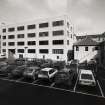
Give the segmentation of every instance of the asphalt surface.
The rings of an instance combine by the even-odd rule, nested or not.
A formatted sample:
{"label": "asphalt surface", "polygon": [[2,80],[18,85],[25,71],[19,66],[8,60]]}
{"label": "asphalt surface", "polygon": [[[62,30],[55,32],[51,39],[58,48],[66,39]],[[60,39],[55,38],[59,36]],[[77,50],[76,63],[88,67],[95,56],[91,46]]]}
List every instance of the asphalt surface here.
{"label": "asphalt surface", "polygon": [[39,85],[32,83],[25,82],[15,81],[10,80],[1,78],[0,81],[0,105],[105,105],[105,98],[99,96],[99,97],[87,94],[79,93],[80,92],[75,92],[67,90],[62,90],[57,88],[45,86]]}

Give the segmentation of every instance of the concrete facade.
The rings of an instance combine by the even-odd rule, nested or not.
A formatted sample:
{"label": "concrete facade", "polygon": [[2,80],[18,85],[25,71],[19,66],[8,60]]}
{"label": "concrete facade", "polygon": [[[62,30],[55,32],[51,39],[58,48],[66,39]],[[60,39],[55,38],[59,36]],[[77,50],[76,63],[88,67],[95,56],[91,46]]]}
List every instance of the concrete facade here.
{"label": "concrete facade", "polygon": [[[60,16],[52,18],[42,19],[40,19],[28,22],[19,23],[8,25],[6,25],[2,26],[1,39],[1,52],[6,55],[7,59],[9,55],[11,51],[12,52],[15,58],[23,57],[24,58],[40,58],[58,60],[63,60],[67,61],[67,54],[68,50],[72,50],[73,43],[77,40],[76,39],[73,32],[73,27],[70,20],[68,16],[64,15],[65,16]],[[33,36],[29,37],[28,36],[29,32],[30,34],[34,33]],[[40,46],[39,42],[40,40],[42,44]],[[54,31],[61,31],[59,32],[55,32],[55,36],[54,33]],[[18,43],[19,42],[23,45],[18,45]],[[28,26],[32,28],[30,29],[28,29]],[[16,37],[19,35],[20,35],[20,38]],[[21,27],[19,31],[18,28],[18,27]],[[25,28],[21,30],[22,27],[24,27]],[[40,32],[48,32],[46,33],[42,33]],[[20,52],[19,49],[22,49]],[[39,34],[41,33],[41,36]],[[57,40],[59,41],[54,41]],[[30,45],[27,44],[29,43]],[[42,52],[39,51],[41,50]],[[9,30],[10,28],[10,32]],[[4,33],[3,31],[4,29]],[[10,35],[10,39],[9,37]],[[10,42],[10,46],[9,44]],[[44,23],[46,24],[43,24]],[[43,25],[40,25],[41,24]],[[33,50],[30,50],[31,49]],[[45,51],[42,51],[43,50]]]}

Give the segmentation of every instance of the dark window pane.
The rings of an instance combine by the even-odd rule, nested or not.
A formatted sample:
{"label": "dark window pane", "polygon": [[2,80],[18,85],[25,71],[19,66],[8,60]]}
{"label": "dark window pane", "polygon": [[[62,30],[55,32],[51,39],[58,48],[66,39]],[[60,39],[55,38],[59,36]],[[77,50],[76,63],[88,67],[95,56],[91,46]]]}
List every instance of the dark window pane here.
{"label": "dark window pane", "polygon": [[6,49],[2,49],[2,52],[6,52]]}
{"label": "dark window pane", "polygon": [[88,51],[88,47],[85,47],[85,51]]}
{"label": "dark window pane", "polygon": [[8,35],[8,39],[14,39],[16,37],[13,35]]}
{"label": "dark window pane", "polygon": [[16,52],[20,53],[24,53],[24,49],[18,49],[18,51]]}
{"label": "dark window pane", "polygon": [[31,24],[33,25],[29,25],[28,24],[27,29],[35,29],[35,24]]}
{"label": "dark window pane", "polygon": [[6,29],[3,29],[2,32],[5,33],[6,31]]}
{"label": "dark window pane", "polygon": [[43,28],[48,27],[48,23],[41,23],[40,25],[39,23],[39,28]]}
{"label": "dark window pane", "polygon": [[2,36],[3,39],[6,39],[6,36]]}
{"label": "dark window pane", "polygon": [[63,54],[64,52],[64,50],[62,49],[53,49],[52,52],[54,54]]}
{"label": "dark window pane", "polygon": [[48,36],[48,32],[39,32],[39,37],[44,37]]}
{"label": "dark window pane", "polygon": [[17,30],[20,31],[24,30],[24,26],[21,26],[17,27]]}
{"label": "dark window pane", "polygon": [[40,49],[39,52],[42,53],[48,53],[48,49]]}
{"label": "dark window pane", "polygon": [[76,51],[79,51],[79,47],[77,45],[76,47]]}
{"label": "dark window pane", "polygon": [[2,46],[6,46],[6,42],[1,43],[4,45]]}
{"label": "dark window pane", "polygon": [[48,45],[48,41],[46,40],[44,41],[39,41],[39,45]]}
{"label": "dark window pane", "polygon": [[8,32],[12,32],[16,30],[15,29],[13,26],[12,28],[8,28]]}
{"label": "dark window pane", "polygon": [[24,34],[19,34],[18,33],[17,38],[24,38]]}
{"label": "dark window pane", "polygon": [[57,31],[53,31],[53,36],[62,35],[64,35],[64,31],[63,30],[59,30]]}
{"label": "dark window pane", "polygon": [[28,45],[36,45],[36,42],[34,41],[28,41]]}
{"label": "dark window pane", "polygon": [[24,45],[24,42],[17,42],[17,44],[21,46]]}
{"label": "dark window pane", "polygon": [[36,33],[28,33],[28,36],[29,38],[37,36],[34,34]]}
{"label": "dark window pane", "polygon": [[64,44],[64,41],[62,40],[53,40],[53,45],[60,45]]}
{"label": "dark window pane", "polygon": [[9,47],[10,46],[14,46],[16,44],[13,42],[8,42]]}
{"label": "dark window pane", "polygon": [[64,21],[62,20],[60,21],[55,21],[53,22],[53,26],[60,26],[64,25]]}
{"label": "dark window pane", "polygon": [[35,49],[28,49],[28,53],[35,53]]}

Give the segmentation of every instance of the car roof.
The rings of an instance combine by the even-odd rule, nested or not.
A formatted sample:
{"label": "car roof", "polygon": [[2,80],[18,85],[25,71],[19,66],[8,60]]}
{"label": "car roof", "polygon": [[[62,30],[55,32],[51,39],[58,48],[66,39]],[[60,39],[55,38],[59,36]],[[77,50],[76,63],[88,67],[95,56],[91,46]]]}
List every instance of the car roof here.
{"label": "car roof", "polygon": [[32,66],[27,68],[31,69],[38,69],[40,67],[34,66]]}
{"label": "car roof", "polygon": [[54,68],[44,68],[40,71],[49,71]]}
{"label": "car roof", "polygon": [[91,70],[87,70],[81,69],[81,73],[86,74],[92,74],[92,71]]}

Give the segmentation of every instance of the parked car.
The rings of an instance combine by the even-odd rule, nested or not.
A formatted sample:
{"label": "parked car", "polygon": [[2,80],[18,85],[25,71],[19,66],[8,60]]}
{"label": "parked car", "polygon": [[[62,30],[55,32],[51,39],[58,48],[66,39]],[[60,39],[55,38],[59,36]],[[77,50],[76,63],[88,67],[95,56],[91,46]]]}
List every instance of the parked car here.
{"label": "parked car", "polygon": [[38,79],[38,74],[40,70],[40,68],[36,66],[37,67],[32,66],[34,67],[29,67],[24,71],[23,76],[27,78],[31,78],[35,80],[37,77]]}
{"label": "parked car", "polygon": [[47,79],[51,80],[55,75],[58,71],[57,69],[51,68],[43,68],[43,70],[42,68],[38,74],[38,78],[43,79]]}
{"label": "parked car", "polygon": [[61,84],[69,86],[72,85],[73,80],[75,76],[74,72],[66,71],[62,70],[64,71],[61,71],[57,72],[57,73],[54,78],[54,81],[56,85]]}
{"label": "parked car", "polygon": [[23,73],[26,69],[26,65],[21,65],[23,66],[18,66],[16,69],[11,72],[11,76],[16,77],[22,77],[23,75]]}
{"label": "parked car", "polygon": [[79,84],[84,85],[92,86],[96,86],[96,82],[94,76],[92,72],[92,70],[87,70],[81,69],[79,75]]}
{"label": "parked car", "polygon": [[0,70],[0,73],[4,75],[9,76],[9,75],[16,67],[16,65],[7,65],[3,66]]}

